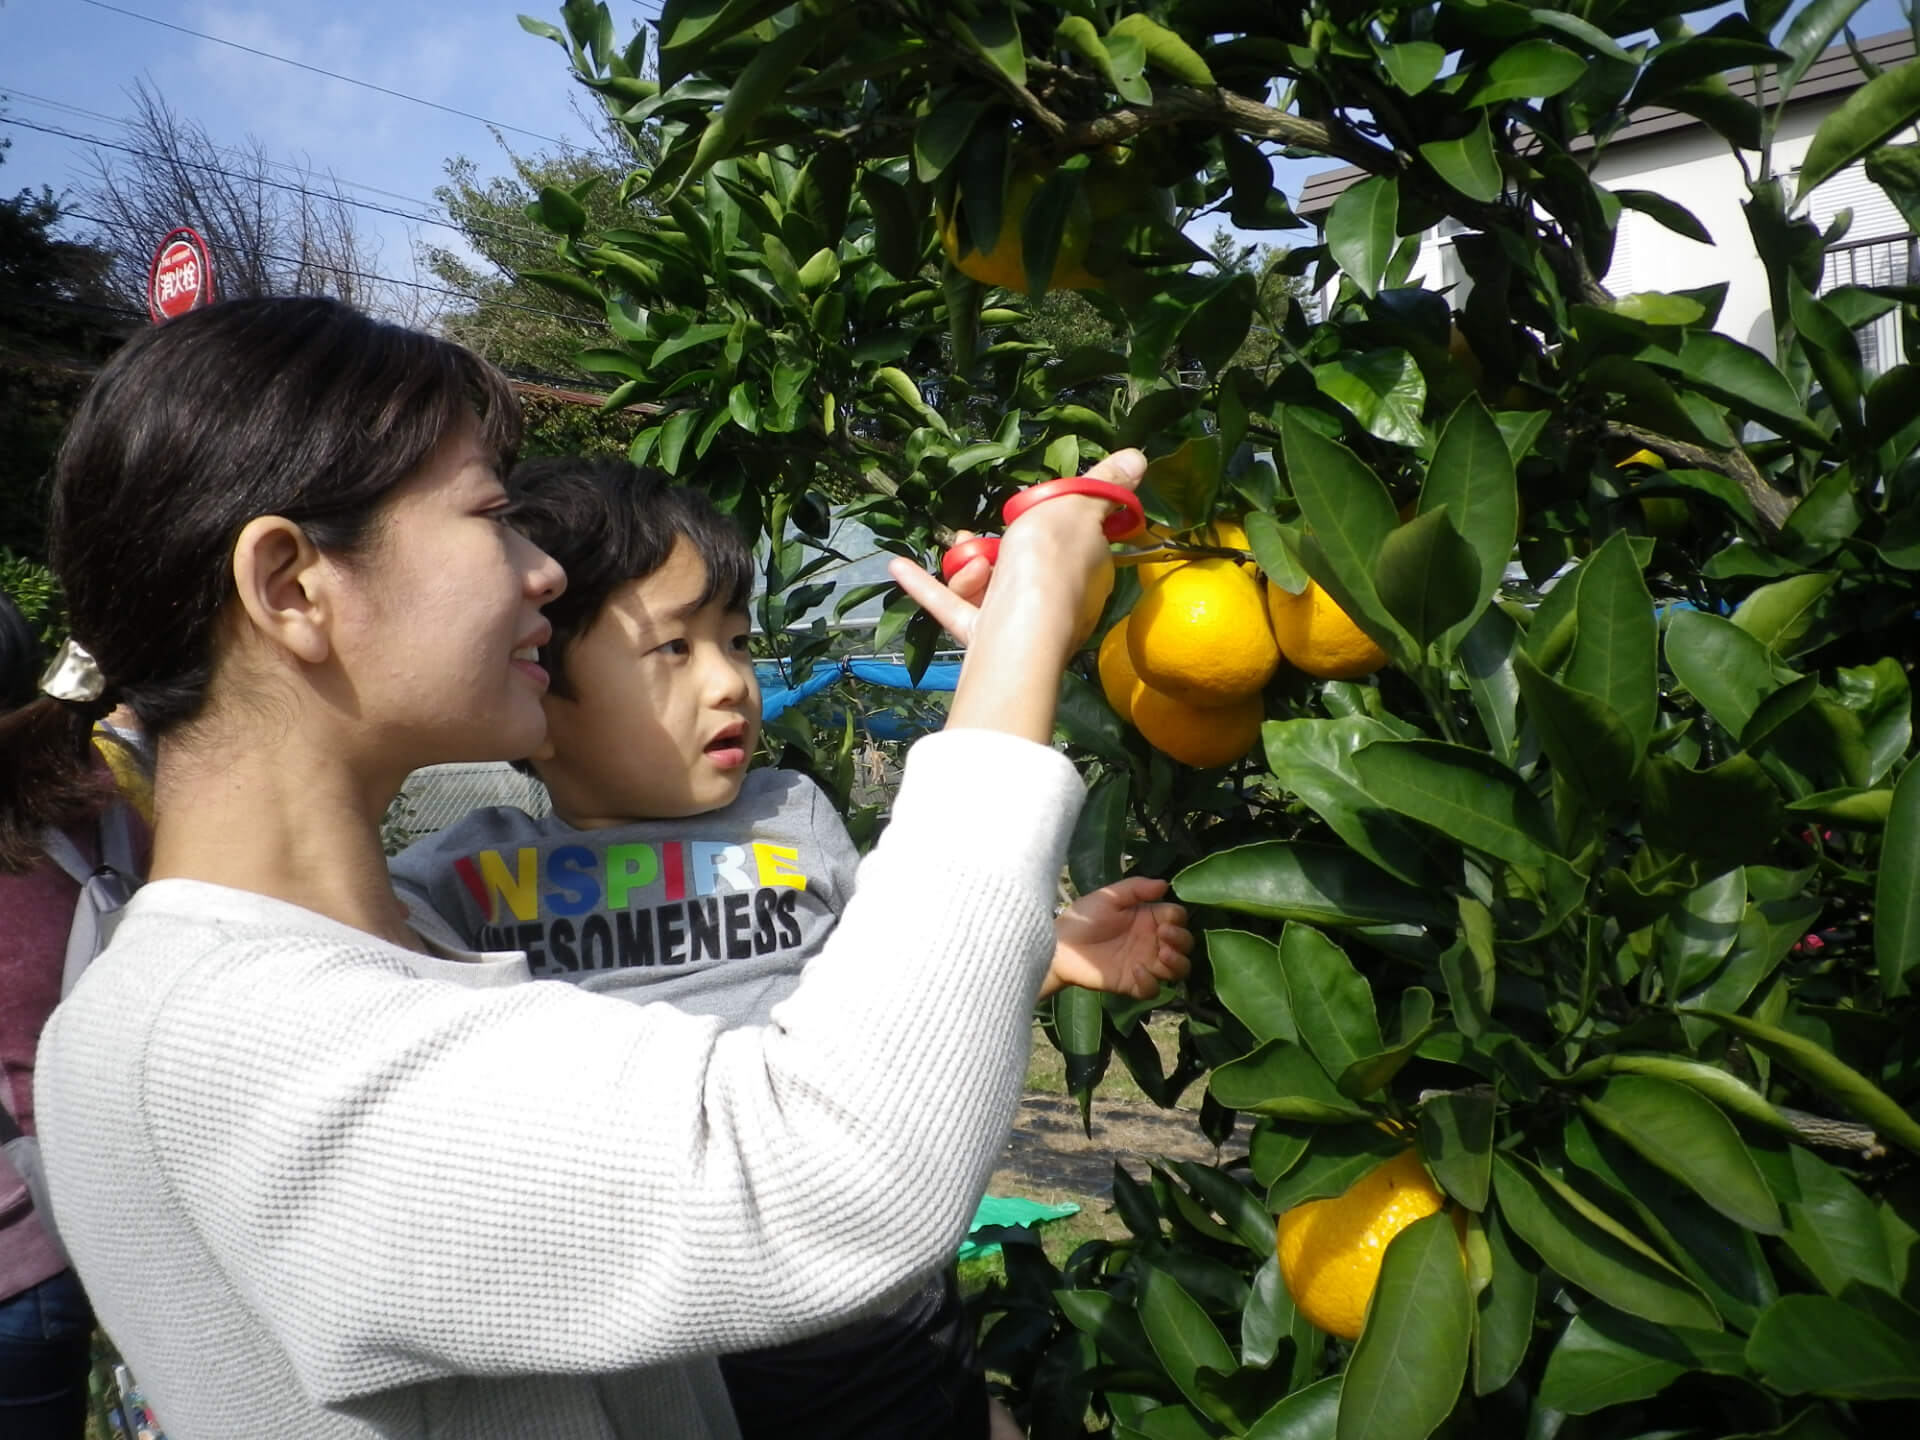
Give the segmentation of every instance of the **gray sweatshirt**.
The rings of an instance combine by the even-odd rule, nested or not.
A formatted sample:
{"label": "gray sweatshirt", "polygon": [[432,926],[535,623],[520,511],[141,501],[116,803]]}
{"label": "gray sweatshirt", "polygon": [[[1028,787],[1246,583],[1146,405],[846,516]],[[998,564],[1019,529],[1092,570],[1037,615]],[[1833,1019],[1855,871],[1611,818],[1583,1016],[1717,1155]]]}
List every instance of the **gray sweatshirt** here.
{"label": "gray sweatshirt", "polygon": [[175,1440],[394,1436],[516,1440],[731,1436],[732,1419],[711,1355],[817,1334],[896,1295],[953,1252],[1007,1133],[1027,1059],[1031,1003],[1053,945],[1050,902],[1082,794],[1070,764],[1049,748],[964,729],[916,745],[886,835],[862,864],[858,894],[772,1025],[734,1028],[666,1006],[620,1003],[572,985],[528,984],[522,958],[419,957],[287,903],[194,881],[158,880],[136,895],[113,941],[48,1024],[38,1056],[39,1119],[57,1217],[97,1310]]}
{"label": "gray sweatshirt", "polygon": [[830,802],[813,782],[793,771],[750,771],[736,800],[721,811],[582,831],[551,815],[538,819],[510,806],[481,809],[409,847],[390,862],[395,884],[421,930],[469,950],[524,950],[532,977],[560,979],[635,1001],[665,1001],[692,1013],[716,1015],[730,1025],[765,1022],[772,1007],[793,991],[805,961],[820,949],[852,892],[858,854]]}

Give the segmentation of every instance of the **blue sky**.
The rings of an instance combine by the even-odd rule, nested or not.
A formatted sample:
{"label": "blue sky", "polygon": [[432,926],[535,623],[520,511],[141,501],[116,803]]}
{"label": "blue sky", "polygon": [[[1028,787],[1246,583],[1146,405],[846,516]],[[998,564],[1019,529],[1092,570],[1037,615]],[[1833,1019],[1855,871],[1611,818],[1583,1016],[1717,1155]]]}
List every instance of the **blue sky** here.
{"label": "blue sky", "polygon": [[[0,0],[0,94],[10,95],[6,118],[97,137],[121,136],[111,118],[126,114],[125,89],[142,76],[224,144],[256,136],[275,158],[295,160],[371,189],[348,192],[371,203],[407,210],[426,207],[448,156],[465,153],[490,174],[505,168],[505,158],[484,123],[410,103],[154,25],[119,11],[137,12],[545,135],[580,142],[587,131],[569,102],[576,94],[558,47],[522,33],[514,18],[523,7],[552,19],[541,0],[225,0],[111,0],[112,9],[84,0]],[[62,193],[78,184],[87,170],[84,143],[0,124],[13,143],[0,170],[0,191],[45,184]],[[380,242],[379,269],[408,277],[416,235],[446,243],[452,234],[362,209],[357,216]],[[1869,0],[1856,21],[1857,34],[1875,34],[1904,24],[1897,0]],[[1276,171],[1289,193],[1325,161],[1281,161]],[[621,24],[655,12],[655,0],[611,0]],[[507,140],[521,152],[544,148],[542,140],[510,133]]]}

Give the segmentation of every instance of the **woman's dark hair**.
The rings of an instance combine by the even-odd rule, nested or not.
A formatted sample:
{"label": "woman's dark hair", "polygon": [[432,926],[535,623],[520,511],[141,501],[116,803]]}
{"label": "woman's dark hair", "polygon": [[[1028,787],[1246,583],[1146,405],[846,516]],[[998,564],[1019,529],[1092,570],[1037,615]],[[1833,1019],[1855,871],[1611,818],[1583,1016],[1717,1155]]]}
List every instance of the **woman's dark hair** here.
{"label": "woman's dark hair", "polygon": [[617,587],[652,574],[666,563],[681,538],[692,544],[705,566],[706,582],[699,605],[719,600],[729,609],[746,610],[754,577],[752,555],[740,533],[703,492],[673,484],[665,474],[618,459],[590,457],[545,457],[522,462],[509,476],[510,523],[561,564],[567,575],[566,591],[542,610],[554,633],[542,654],[554,694],[575,698],[566,673],[567,649],[594,623]]}
{"label": "woman's dark hair", "polygon": [[465,419],[477,417],[485,445],[506,469],[520,442],[520,408],[507,382],[491,366],[454,344],[378,321],[330,298],[292,297],[227,301],[143,331],[116,354],[93,383],[71,425],[59,456],[50,529],[53,568],[62,584],[74,638],[96,658],[107,687],[99,701],[78,704],[42,698],[0,719],[0,868],[30,863],[48,817],[41,802],[57,773],[87,766],[91,722],[124,700],[155,739],[202,710],[213,665],[217,623],[233,594],[230,550],[241,528],[259,516],[292,519],[323,552],[349,556],[365,545],[383,501]]}
{"label": "woman's dark hair", "polygon": [[0,590],[0,713],[12,711],[34,699],[47,657],[36,631],[9,596]]}

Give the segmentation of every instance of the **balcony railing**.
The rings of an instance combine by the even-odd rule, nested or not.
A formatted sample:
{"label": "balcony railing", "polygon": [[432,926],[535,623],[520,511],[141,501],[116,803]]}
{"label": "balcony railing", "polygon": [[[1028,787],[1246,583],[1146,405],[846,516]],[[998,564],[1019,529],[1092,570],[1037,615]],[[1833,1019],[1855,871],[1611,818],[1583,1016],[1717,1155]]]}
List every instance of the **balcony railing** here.
{"label": "balcony railing", "polygon": [[[1920,256],[1915,256],[1920,240],[1910,234],[1839,243],[1827,249],[1820,289],[1821,294],[1846,286],[1905,285],[1920,268]],[[1863,362],[1870,374],[1877,375],[1906,359],[1898,310],[1894,310],[1856,331]]]}

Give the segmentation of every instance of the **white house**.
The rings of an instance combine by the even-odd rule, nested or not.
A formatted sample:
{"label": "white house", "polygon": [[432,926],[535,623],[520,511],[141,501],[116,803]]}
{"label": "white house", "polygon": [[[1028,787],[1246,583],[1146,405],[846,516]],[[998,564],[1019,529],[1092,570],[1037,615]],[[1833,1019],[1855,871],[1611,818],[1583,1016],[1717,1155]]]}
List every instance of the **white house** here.
{"label": "white house", "polygon": [[[1608,190],[1653,190],[1690,210],[1716,242],[1711,247],[1675,234],[1641,212],[1623,210],[1606,287],[1614,294],[1685,290],[1727,281],[1729,288],[1717,329],[1771,355],[1773,331],[1765,273],[1755,252],[1740,205],[1748,193],[1741,167],[1726,140],[1689,115],[1651,106],[1636,113],[1614,136],[1592,174]],[[1806,211],[1823,230],[1843,211],[1853,211],[1845,239],[1830,249],[1822,290],[1849,284],[1905,283],[1910,272],[1914,237],[1900,213],[1856,163],[1824,182],[1806,199]],[[1773,143],[1773,165],[1792,193],[1793,179],[1817,128],[1866,78],[1844,45],[1822,54],[1794,88]],[[1450,238],[1457,228],[1450,222],[1426,233],[1412,281],[1436,290],[1465,281]],[[1365,175],[1354,167],[1315,173],[1305,184],[1296,210],[1320,223],[1338,195]],[[1897,313],[1861,333],[1868,363],[1882,369],[1899,359]],[[1862,53],[1883,70],[1914,58],[1913,36],[1904,31],[1859,42]],[[1751,72],[1727,76],[1737,92],[1752,98]],[[1759,99],[1764,109],[1777,105],[1778,91],[1770,74]]]}

